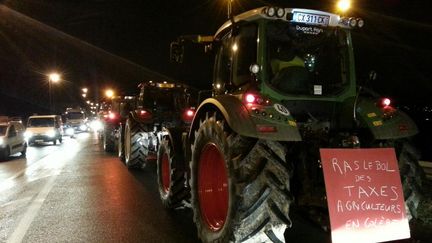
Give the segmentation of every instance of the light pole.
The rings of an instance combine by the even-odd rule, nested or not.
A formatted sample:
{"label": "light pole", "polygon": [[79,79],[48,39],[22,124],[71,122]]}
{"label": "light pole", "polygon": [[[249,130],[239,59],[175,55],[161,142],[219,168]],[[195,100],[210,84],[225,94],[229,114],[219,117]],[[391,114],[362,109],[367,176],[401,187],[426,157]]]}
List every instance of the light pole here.
{"label": "light pole", "polygon": [[52,83],[57,83],[61,80],[61,76],[57,72],[53,72],[48,75],[49,87],[49,104],[50,114],[54,113],[53,112],[52,99],[52,95],[51,91],[52,87]]}

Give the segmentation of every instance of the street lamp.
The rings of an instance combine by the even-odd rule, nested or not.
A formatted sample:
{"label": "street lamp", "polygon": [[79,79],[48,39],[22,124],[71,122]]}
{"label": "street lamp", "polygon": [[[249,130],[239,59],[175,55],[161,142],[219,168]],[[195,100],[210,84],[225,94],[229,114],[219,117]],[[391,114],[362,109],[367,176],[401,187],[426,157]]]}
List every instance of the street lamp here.
{"label": "street lamp", "polygon": [[111,89],[109,89],[105,91],[105,94],[107,98],[112,98],[114,95],[114,91]]}
{"label": "street lamp", "polygon": [[57,82],[61,81],[61,76],[60,74],[56,72],[51,72],[53,73],[48,74],[49,88],[49,104],[50,114],[54,113],[53,112],[52,97],[51,88],[52,90],[52,83],[59,83]]}
{"label": "street lamp", "polygon": [[349,0],[339,0],[337,3],[337,8],[338,12],[344,13],[345,12],[351,8],[351,1]]}

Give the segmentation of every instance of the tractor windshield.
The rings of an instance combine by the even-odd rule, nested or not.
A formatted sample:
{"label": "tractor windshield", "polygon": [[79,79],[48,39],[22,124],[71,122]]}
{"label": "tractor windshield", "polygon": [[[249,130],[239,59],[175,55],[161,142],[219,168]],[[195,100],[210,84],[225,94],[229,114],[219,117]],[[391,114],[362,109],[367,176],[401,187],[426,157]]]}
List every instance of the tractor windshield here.
{"label": "tractor windshield", "polygon": [[348,50],[346,42],[347,38],[345,32],[336,28],[327,28],[316,26],[310,26],[293,23],[283,22],[270,22],[267,28],[267,70],[268,75],[267,79],[271,87],[279,92],[286,94],[297,95],[330,96],[335,95],[343,91],[348,86]]}

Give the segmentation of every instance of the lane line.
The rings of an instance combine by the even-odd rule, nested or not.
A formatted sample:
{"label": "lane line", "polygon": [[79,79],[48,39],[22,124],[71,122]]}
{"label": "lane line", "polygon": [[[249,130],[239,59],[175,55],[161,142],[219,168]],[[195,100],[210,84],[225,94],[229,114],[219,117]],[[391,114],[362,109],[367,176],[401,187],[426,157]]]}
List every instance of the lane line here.
{"label": "lane line", "polygon": [[43,160],[47,160],[51,157],[54,158],[59,155],[64,159],[59,167],[55,168],[57,171],[57,173],[52,174],[42,189],[31,203],[15,228],[14,232],[10,235],[6,242],[7,243],[18,243],[22,242],[32,223],[38,214],[45,200],[55,184],[57,178],[61,173],[64,167],[83,147],[78,145],[77,147],[73,148],[70,154],[65,154],[61,151],[57,151],[53,154],[42,159]]}
{"label": "lane line", "polygon": [[40,209],[52,188],[53,188],[56,179],[58,175],[53,175],[45,185],[41,192],[39,192],[36,198],[32,202],[12,234],[11,235],[6,242],[9,243],[17,243],[22,242],[23,239],[35,217],[36,217]]}

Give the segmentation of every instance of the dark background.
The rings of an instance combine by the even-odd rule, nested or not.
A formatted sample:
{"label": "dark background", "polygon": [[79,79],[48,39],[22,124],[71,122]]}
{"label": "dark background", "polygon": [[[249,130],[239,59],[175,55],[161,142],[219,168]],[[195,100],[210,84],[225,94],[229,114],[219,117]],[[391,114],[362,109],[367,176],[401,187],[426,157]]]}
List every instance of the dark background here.
{"label": "dark background", "polygon": [[[102,89],[108,86],[124,92],[133,92],[138,82],[153,79],[172,79],[191,84],[201,88],[209,86],[211,72],[202,67],[201,60],[182,65],[176,65],[169,62],[169,43],[178,36],[184,34],[214,34],[217,29],[226,19],[226,9],[223,2],[218,0],[206,1],[191,0],[181,1],[103,0],[11,0],[2,2],[8,7],[3,6],[0,12],[0,66],[1,96],[6,96],[43,107],[47,105],[47,82],[45,74],[52,70],[60,70],[66,82],[52,88],[57,102],[77,102],[80,94],[79,89],[83,86],[88,86],[93,96],[99,96]],[[430,13],[432,4],[426,0],[413,0],[409,1],[395,0],[362,0],[353,2],[353,10],[350,14],[365,19],[366,25],[354,35],[358,77],[363,80],[371,69],[378,73],[378,79],[371,85],[382,94],[392,97],[397,101],[405,103],[430,104],[429,94],[432,89],[430,61],[432,56],[432,29]],[[237,0],[234,6],[234,12],[241,12],[256,7],[266,5],[312,8],[329,11],[334,9],[334,1],[261,1]],[[1,113],[14,111],[1,106]]]}
{"label": "dark background", "polygon": [[[196,49],[186,56],[186,64],[177,65],[169,62],[169,45],[177,36],[187,34],[213,34],[226,20],[226,7],[223,0],[146,1],[142,0],[6,0],[0,2],[0,114],[25,116],[35,112],[42,113],[49,111],[49,89],[46,74],[54,70],[61,72],[64,81],[51,87],[53,99],[58,114],[66,106],[83,105],[80,88],[89,87],[90,100],[99,101],[105,88],[113,88],[118,93],[134,93],[138,82],[152,80],[175,80],[201,88],[209,88],[211,80],[210,57],[203,54],[201,49]],[[432,134],[428,118],[432,119],[432,103],[430,98],[432,91],[432,72],[430,66],[432,55],[432,1],[424,0],[353,0],[353,10],[346,15],[360,17],[365,20],[365,26],[354,33],[354,42],[358,81],[366,80],[370,69],[378,73],[377,80],[367,84],[383,95],[392,98],[396,105],[408,111],[420,126],[422,134]],[[336,1],[323,0],[261,1],[235,0],[233,12],[238,13],[260,6],[273,5],[288,7],[311,8],[332,12]]]}

